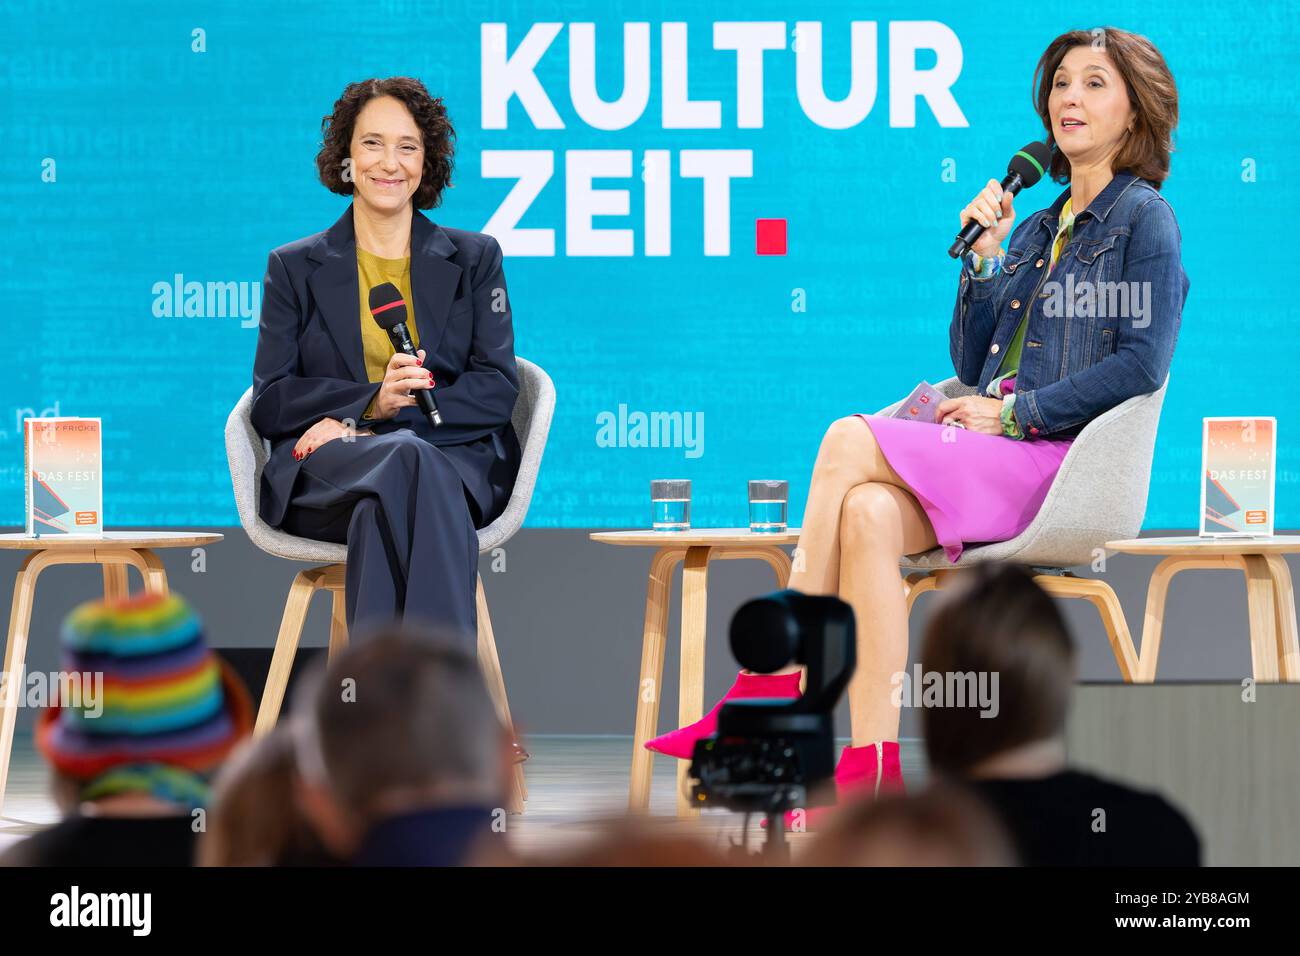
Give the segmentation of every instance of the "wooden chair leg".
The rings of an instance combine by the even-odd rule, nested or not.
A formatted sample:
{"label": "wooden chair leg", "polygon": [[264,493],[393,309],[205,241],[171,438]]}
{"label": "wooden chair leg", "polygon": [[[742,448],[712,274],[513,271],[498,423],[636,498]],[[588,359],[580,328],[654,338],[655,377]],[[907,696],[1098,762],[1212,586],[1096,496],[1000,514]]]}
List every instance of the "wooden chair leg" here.
{"label": "wooden chair leg", "polygon": [[[500,720],[509,734],[514,735],[514,726],[510,713],[507,695],[481,575],[477,578],[476,595],[477,641],[479,663],[487,688],[496,708]],[[506,809],[508,813],[523,814],[527,794],[522,764],[516,763],[512,770]]]}
{"label": "wooden chair leg", "polygon": [[[1048,593],[1055,597],[1087,599],[1098,611],[1124,681],[1131,682],[1139,675],[1139,659],[1120,603],[1112,588],[1103,581],[1070,575],[1036,574],[1033,579]],[[909,620],[912,607],[919,596],[929,590],[941,590],[952,585],[965,569],[942,569],[929,572],[918,572],[907,576],[904,582]],[[1154,668],[1154,653],[1150,665]],[[1158,646],[1158,636],[1154,644]]]}
{"label": "wooden chair leg", "polygon": [[254,730],[254,736],[262,736],[273,728],[277,720],[311,600],[319,584],[323,568],[301,570],[295,578],[288,596],[271,663],[259,708]]}
{"label": "wooden chair leg", "polygon": [[36,579],[47,564],[58,562],[45,560],[50,552],[36,552],[27,558],[16,575],[3,673],[0,677],[0,773],[0,811],[3,806],[16,726],[17,710],[24,689],[25,661],[34,597]]}
{"label": "wooden chair leg", "polygon": [[637,699],[628,807],[633,811],[647,811],[649,804],[654,753],[644,748],[645,742],[653,737],[657,731],[662,695],[662,675],[665,652],[672,577],[675,567],[685,556],[685,549],[659,549],[652,559],[648,579],[642,652],[637,688]]}
{"label": "wooden chair leg", "polygon": [[925,572],[916,572],[905,577],[904,583],[906,606],[906,615],[909,620],[914,603],[919,596],[927,591],[938,589],[938,580],[935,575]]}
{"label": "wooden chair leg", "polygon": [[329,641],[327,655],[327,661],[332,662],[336,657],[347,645],[349,637],[346,620],[346,597],[344,589],[340,587],[331,587],[330,592],[332,597],[331,608],[331,619]]}
{"label": "wooden chair leg", "polygon": [[1280,554],[1266,555],[1266,560],[1273,579],[1276,619],[1276,631],[1278,642],[1278,671],[1280,680],[1290,682],[1300,682],[1300,642],[1297,635],[1297,615],[1292,580],[1285,556]]}
{"label": "wooden chair leg", "polygon": [[[679,727],[684,727],[697,721],[703,716],[706,624],[707,618],[707,571],[712,549],[706,546],[693,546],[687,550],[683,570],[681,639],[679,697]],[[677,808],[679,818],[698,815],[686,791],[690,761],[679,759],[677,769]]]}
{"label": "wooden chair leg", "polygon": [[1083,598],[1093,604],[1099,614],[1122,677],[1125,682],[1133,682],[1139,673],[1138,656],[1118,597],[1108,584],[1098,579],[1077,577],[1070,575],[1039,574],[1034,576],[1034,581],[1052,596]]}

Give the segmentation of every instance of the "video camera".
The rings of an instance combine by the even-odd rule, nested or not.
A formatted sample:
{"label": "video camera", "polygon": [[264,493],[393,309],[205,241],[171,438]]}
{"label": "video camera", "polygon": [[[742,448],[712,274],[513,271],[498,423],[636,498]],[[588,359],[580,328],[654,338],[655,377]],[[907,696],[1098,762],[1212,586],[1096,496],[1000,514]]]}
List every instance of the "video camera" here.
{"label": "video camera", "polygon": [[803,696],[793,700],[743,699],[725,702],[719,712],[717,733],[696,743],[689,772],[692,784],[691,799],[696,806],[717,805],[742,812],[766,814],[770,831],[784,831],[780,817],[786,810],[829,802],[817,784],[832,778],[834,769],[834,710],[856,665],[855,621],[851,607],[837,598],[784,590],[750,601],[739,608],[729,624],[730,650],[743,668],[758,673],[770,673],[792,664],[804,665],[808,671]]}

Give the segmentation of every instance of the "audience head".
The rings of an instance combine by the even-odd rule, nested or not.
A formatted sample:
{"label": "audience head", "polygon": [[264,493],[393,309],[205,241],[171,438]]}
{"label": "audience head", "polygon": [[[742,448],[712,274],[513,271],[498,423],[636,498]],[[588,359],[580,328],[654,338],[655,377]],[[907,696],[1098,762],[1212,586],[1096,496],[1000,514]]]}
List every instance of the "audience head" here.
{"label": "audience head", "polygon": [[198,865],[220,866],[327,865],[333,861],[302,814],[297,797],[298,781],[293,733],[288,723],[279,724],[263,737],[247,741],[233,753],[214,782],[206,829],[199,843]]}
{"label": "audience head", "polygon": [[1074,644],[1055,601],[1033,581],[1030,571],[1013,564],[986,564],[973,567],[963,575],[968,579],[941,593],[935,612],[928,622],[922,642],[921,668],[924,673],[986,675],[990,686],[996,686],[996,715],[974,706],[925,707],[921,716],[930,768],[937,774],[960,778],[994,756],[1026,746],[1062,739],[1076,670]]}
{"label": "audience head", "polygon": [[974,795],[954,787],[940,785],[916,795],[884,794],[877,800],[856,800],[837,810],[800,863],[811,866],[966,866],[1010,866],[1016,863],[1011,841],[1000,822]]}
{"label": "audience head", "polygon": [[207,805],[209,779],[240,741],[251,733],[253,709],[248,691],[233,670],[207,647],[201,620],[181,597],[174,595],[143,594],[131,598],[86,602],[72,611],[62,626],[63,663],[58,700],[38,717],[35,744],[55,774],[55,796],[66,815],[74,812],[79,805],[93,800],[102,814],[130,804],[132,813],[155,805],[160,812],[191,810]]}
{"label": "audience head", "polygon": [[350,857],[367,830],[381,819],[428,808],[455,805],[502,806],[511,761],[508,738],[484,683],[475,657],[435,635],[409,627],[378,632],[349,646],[325,669],[317,668],[304,682],[295,698],[295,729],[303,806],[330,850],[340,857]]}

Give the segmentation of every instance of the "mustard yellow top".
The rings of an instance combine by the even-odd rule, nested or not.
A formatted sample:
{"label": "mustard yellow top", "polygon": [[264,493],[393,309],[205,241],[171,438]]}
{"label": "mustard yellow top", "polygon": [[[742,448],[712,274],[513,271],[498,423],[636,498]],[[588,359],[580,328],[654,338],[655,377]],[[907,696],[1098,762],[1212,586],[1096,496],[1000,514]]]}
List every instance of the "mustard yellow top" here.
{"label": "mustard yellow top", "polygon": [[[395,351],[386,331],[375,322],[369,307],[369,290],[375,286],[391,281],[399,290],[407,306],[407,326],[415,347],[419,348],[419,334],[416,324],[410,274],[410,256],[392,260],[377,256],[356,245],[360,298],[361,335],[366,373],[369,382],[383,382],[387,365]],[[372,418],[374,400],[365,411],[365,418]]]}

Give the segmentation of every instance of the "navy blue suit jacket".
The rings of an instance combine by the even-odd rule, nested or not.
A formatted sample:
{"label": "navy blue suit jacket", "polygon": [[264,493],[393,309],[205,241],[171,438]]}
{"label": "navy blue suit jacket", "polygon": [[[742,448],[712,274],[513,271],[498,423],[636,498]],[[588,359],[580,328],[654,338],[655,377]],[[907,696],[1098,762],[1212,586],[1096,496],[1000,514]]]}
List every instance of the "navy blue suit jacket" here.
{"label": "navy blue suit jacket", "polygon": [[260,515],[274,527],[284,519],[300,464],[291,451],[303,433],[322,418],[349,419],[378,433],[409,427],[441,449],[456,467],[477,509],[476,524],[482,527],[503,510],[519,468],[520,448],[510,420],[519,389],[512,323],[498,242],[489,235],[440,227],[416,210],[412,216],[411,275],[415,325],[436,385],[434,393],[444,423],[435,430],[414,406],[403,408],[395,418],[374,423],[362,417],[381,386],[366,379],[352,205],[328,230],[281,246],[270,253],[264,282],[258,341],[253,373],[252,425],[273,447],[262,478]]}

